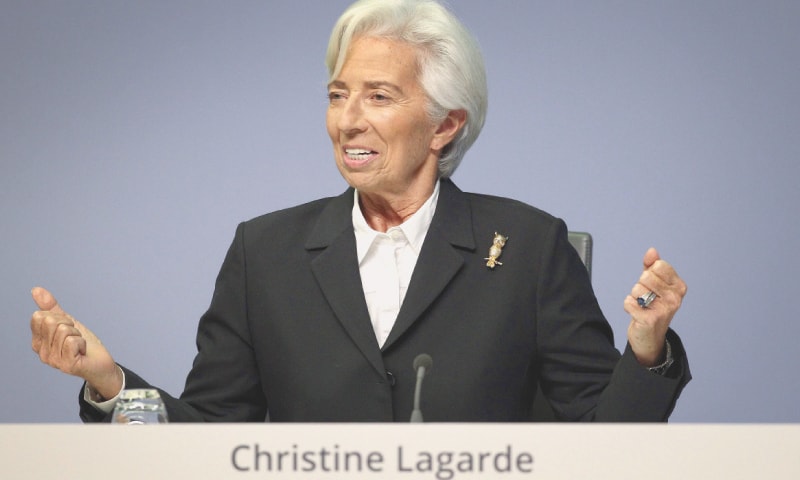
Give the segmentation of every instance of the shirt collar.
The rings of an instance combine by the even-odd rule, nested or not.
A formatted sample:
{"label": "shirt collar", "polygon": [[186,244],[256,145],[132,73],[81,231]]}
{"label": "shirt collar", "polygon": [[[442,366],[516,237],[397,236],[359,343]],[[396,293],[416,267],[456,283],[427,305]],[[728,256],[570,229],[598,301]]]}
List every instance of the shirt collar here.
{"label": "shirt collar", "polygon": [[[438,200],[440,188],[440,183],[437,179],[434,190],[431,195],[421,207],[410,217],[400,225],[391,228],[388,230],[399,229],[403,233],[412,249],[418,255],[433,218]],[[359,206],[359,194],[355,189],[352,219],[356,240],[358,263],[362,262],[375,238],[383,233],[370,228]]]}

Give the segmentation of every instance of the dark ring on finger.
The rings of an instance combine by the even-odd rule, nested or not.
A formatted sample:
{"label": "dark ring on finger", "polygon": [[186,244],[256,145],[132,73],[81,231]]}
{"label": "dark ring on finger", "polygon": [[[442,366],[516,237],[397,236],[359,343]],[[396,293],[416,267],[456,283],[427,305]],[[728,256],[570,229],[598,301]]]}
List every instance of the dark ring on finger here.
{"label": "dark ring on finger", "polygon": [[637,302],[641,308],[648,308],[651,303],[656,299],[657,295],[652,291],[650,291],[642,295],[637,298]]}

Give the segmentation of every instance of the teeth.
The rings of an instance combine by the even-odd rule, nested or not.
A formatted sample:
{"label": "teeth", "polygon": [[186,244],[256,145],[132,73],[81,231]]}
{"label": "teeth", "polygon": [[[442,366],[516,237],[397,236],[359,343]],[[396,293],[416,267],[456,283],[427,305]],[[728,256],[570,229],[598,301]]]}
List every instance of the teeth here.
{"label": "teeth", "polygon": [[372,153],[372,151],[363,149],[346,149],[345,151],[347,155],[352,156],[364,156],[368,155]]}

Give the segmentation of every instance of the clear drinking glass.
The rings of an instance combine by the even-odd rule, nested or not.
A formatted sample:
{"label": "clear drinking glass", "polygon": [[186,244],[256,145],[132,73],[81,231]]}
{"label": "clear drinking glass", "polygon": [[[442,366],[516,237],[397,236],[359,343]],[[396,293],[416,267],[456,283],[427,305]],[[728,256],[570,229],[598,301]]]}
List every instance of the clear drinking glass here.
{"label": "clear drinking glass", "polygon": [[168,419],[166,409],[158,391],[155,389],[129,389],[122,391],[116,404],[113,413],[112,423],[133,424],[148,424],[167,423]]}

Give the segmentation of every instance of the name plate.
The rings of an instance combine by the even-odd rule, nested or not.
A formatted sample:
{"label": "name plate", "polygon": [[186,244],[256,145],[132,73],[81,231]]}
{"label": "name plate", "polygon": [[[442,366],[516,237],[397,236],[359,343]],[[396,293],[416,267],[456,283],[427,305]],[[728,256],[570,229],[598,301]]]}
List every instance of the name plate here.
{"label": "name plate", "polygon": [[148,478],[227,479],[393,479],[462,480],[479,478],[496,479],[615,479],[636,478],[655,480],[730,478],[800,478],[800,425],[760,424],[417,424],[214,424],[113,425],[43,424],[20,425],[0,425],[0,474],[1,478],[136,479]]}

